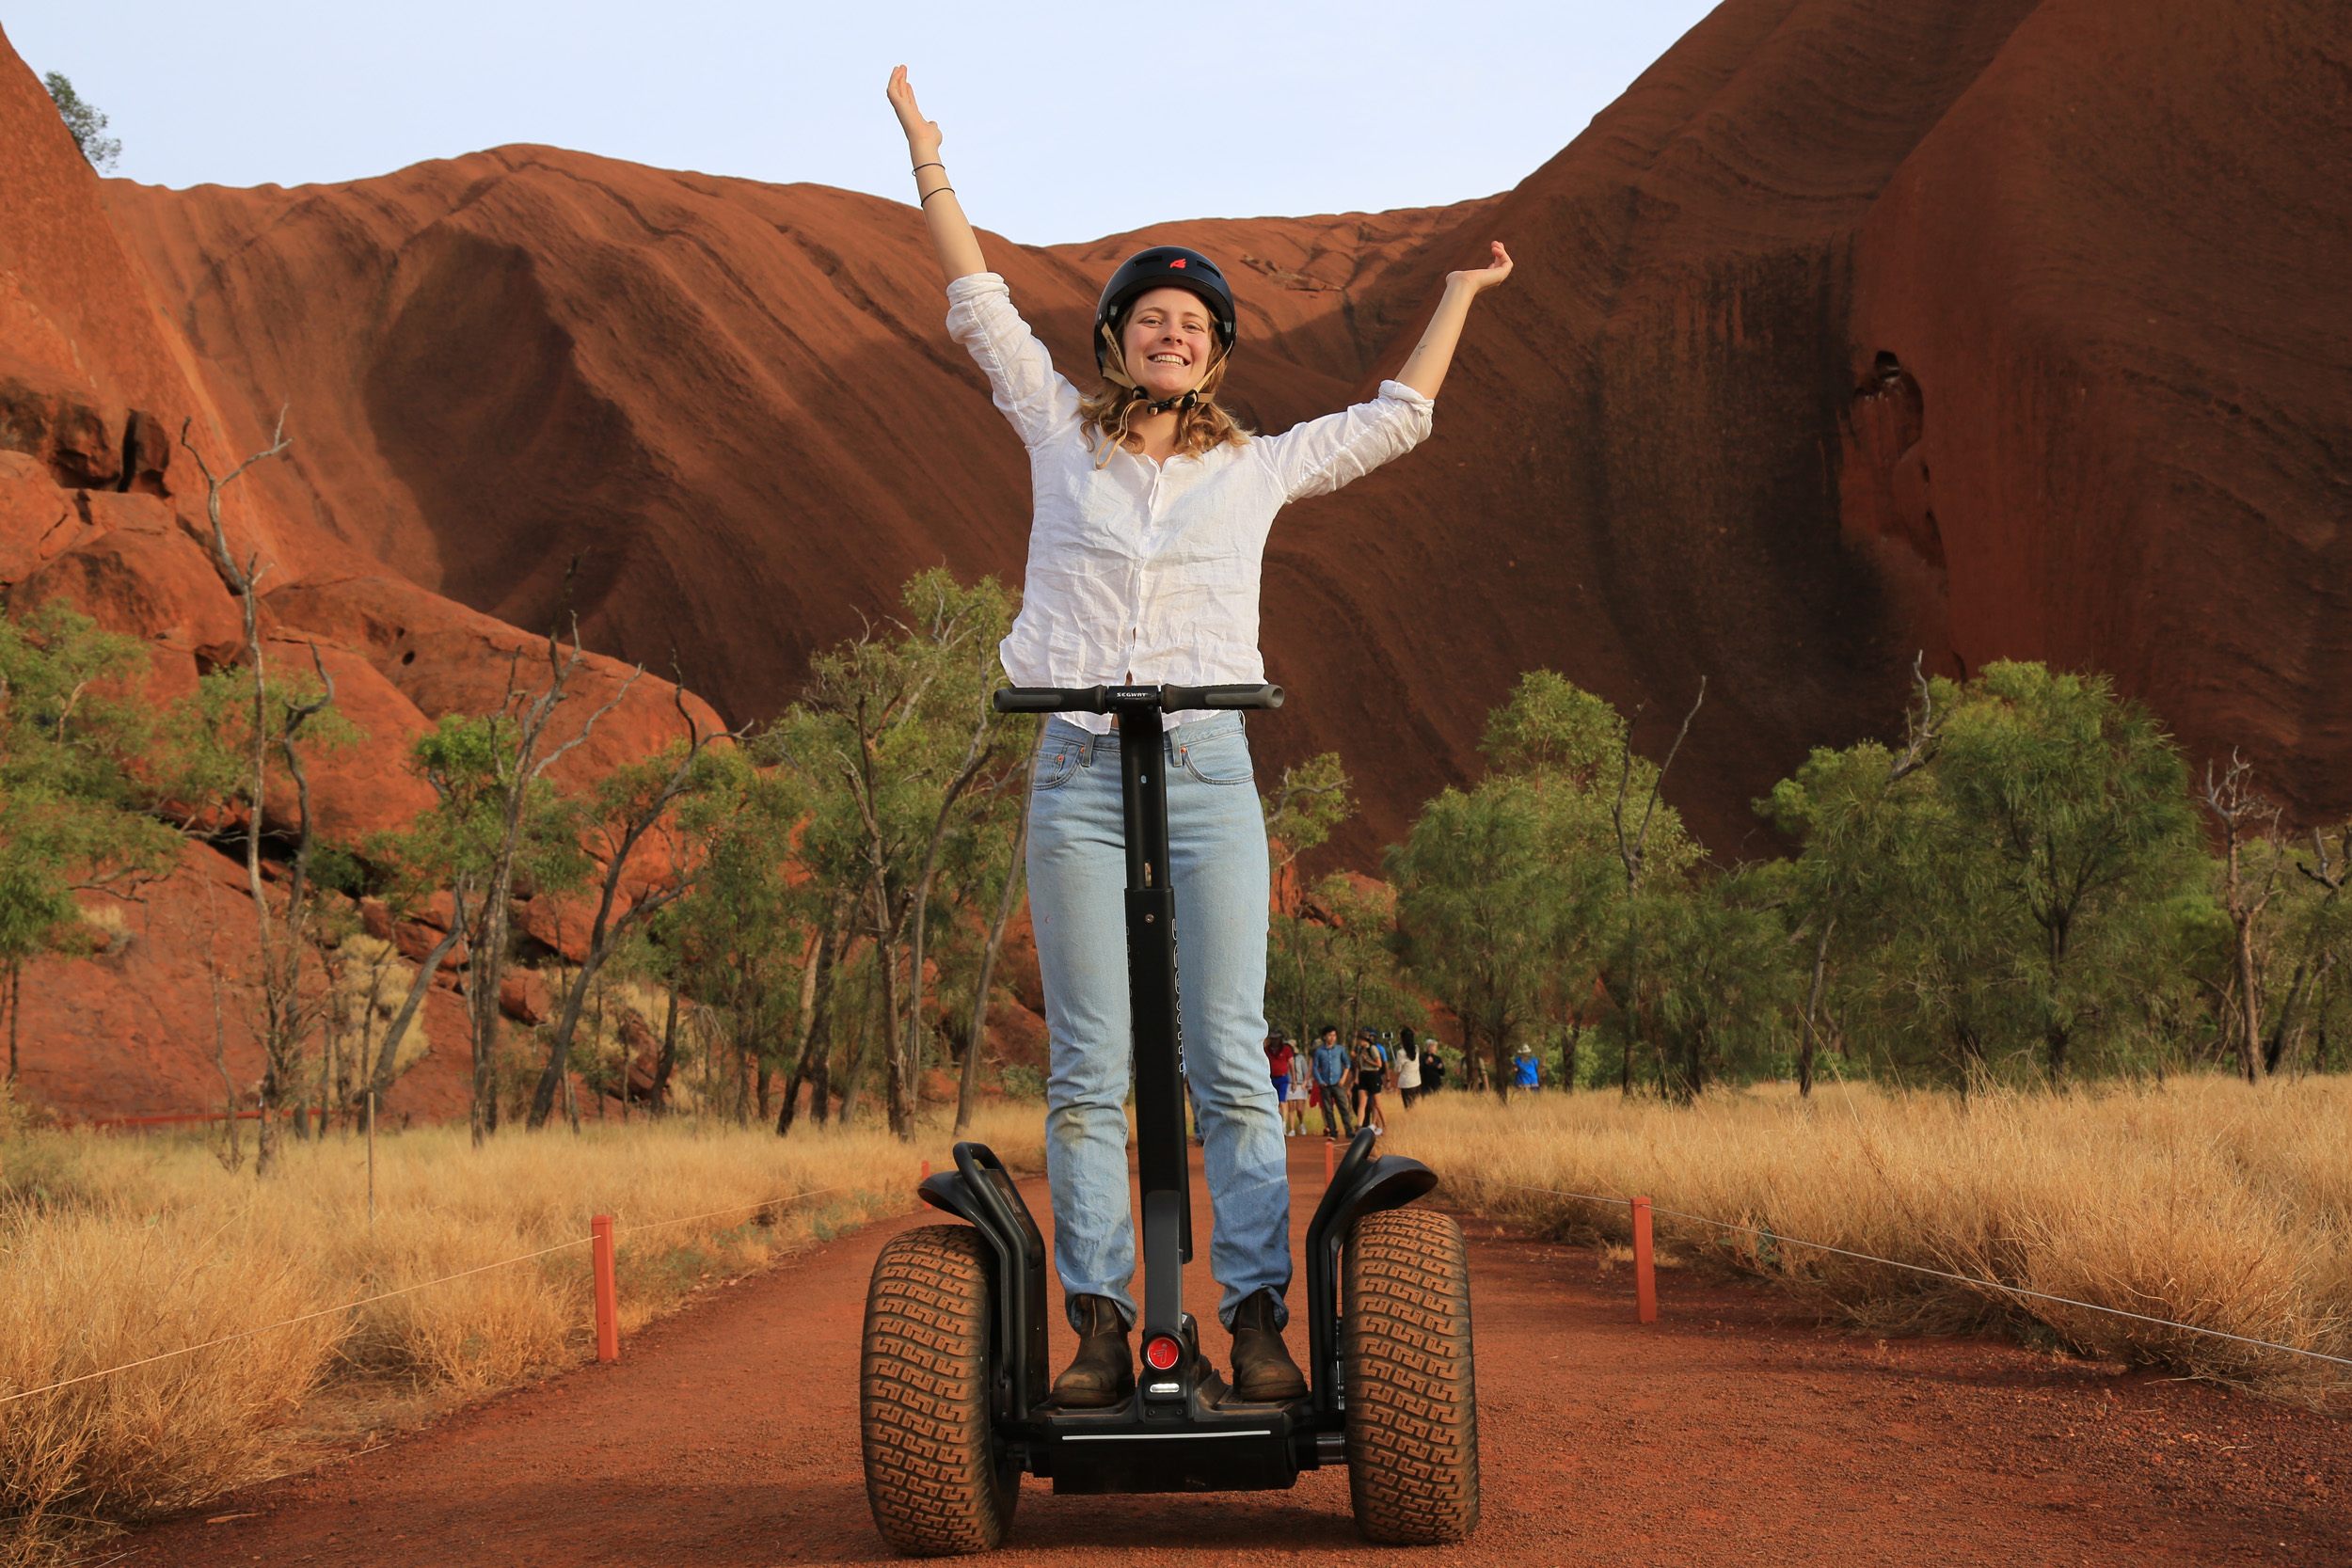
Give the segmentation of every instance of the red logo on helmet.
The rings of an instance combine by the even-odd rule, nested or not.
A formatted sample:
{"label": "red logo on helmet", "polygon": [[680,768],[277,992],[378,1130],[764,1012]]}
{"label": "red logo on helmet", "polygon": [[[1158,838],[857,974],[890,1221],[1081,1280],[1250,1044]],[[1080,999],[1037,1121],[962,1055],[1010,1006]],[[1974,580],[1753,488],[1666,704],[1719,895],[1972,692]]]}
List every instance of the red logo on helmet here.
{"label": "red logo on helmet", "polygon": [[1172,268],[1182,268],[1186,266],[1186,259],[1181,257],[1171,260],[1168,264]]}

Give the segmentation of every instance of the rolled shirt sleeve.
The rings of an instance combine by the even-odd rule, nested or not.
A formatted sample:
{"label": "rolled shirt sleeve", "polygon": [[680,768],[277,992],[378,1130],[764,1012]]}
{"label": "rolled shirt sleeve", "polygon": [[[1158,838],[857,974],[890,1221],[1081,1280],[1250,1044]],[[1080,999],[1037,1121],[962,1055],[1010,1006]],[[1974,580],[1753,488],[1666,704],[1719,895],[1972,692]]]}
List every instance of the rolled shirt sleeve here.
{"label": "rolled shirt sleeve", "polygon": [[1433,424],[1435,402],[1404,383],[1384,380],[1375,400],[1299,425],[1279,436],[1254,442],[1262,460],[1271,467],[1287,501],[1328,494],[1411,450],[1429,435]]}
{"label": "rolled shirt sleeve", "polygon": [[952,340],[964,346],[988,380],[995,405],[1012,424],[1026,448],[1033,451],[1076,426],[1079,402],[1073,387],[1053,368],[1050,355],[1011,303],[1009,287],[999,274],[980,273],[955,279],[946,286],[950,307],[946,323]]}

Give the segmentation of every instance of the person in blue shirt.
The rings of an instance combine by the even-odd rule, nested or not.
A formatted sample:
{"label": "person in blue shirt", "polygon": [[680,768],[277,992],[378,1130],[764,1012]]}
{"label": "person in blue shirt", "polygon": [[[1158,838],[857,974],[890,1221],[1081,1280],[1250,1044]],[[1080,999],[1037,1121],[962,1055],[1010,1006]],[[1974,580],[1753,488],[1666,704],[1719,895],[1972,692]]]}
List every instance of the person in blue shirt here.
{"label": "person in blue shirt", "polygon": [[1522,1042],[1518,1049],[1514,1061],[1514,1086],[1533,1092],[1540,1089],[1540,1063],[1532,1047]]}
{"label": "person in blue shirt", "polygon": [[1310,1063],[1321,1104],[1327,1139],[1337,1139],[1342,1129],[1352,1138],[1356,1128],[1347,1097],[1353,1073],[1348,1053],[1340,1043],[1338,1027],[1327,1024],[1320,1033]]}

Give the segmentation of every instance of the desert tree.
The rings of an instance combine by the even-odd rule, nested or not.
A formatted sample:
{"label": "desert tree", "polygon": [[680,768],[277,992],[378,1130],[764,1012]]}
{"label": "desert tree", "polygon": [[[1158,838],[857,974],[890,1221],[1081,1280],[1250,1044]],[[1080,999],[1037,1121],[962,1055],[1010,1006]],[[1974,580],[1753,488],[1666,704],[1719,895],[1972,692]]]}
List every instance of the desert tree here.
{"label": "desert tree", "polygon": [[1351,1042],[1359,1024],[1391,1025],[1408,1020],[1425,1023],[1426,1007],[1406,984],[1395,953],[1396,893],[1389,884],[1336,871],[1320,879],[1313,889],[1313,900],[1327,923],[1320,952],[1332,1010],[1325,1018],[1342,1022],[1343,1037]]}
{"label": "desert tree", "polygon": [[2222,908],[2232,928],[2233,1003],[2231,1037],[2239,1074],[2250,1084],[2260,1080],[2264,1053],[2261,927],[2280,887],[2286,862],[2275,849],[2281,813],[2253,788],[2251,767],[2233,751],[2225,768],[2208,763],[2201,794],[2218,829],[2222,847],[2218,881]]}
{"label": "desert tree", "polygon": [[120,139],[106,135],[109,118],[81,97],[68,77],[57,71],[45,72],[42,81],[79,150],[97,171],[111,172],[118,163],[121,150]]}
{"label": "desert tree", "polygon": [[[369,857],[378,872],[381,899],[395,935],[403,922],[426,927],[438,895],[445,891],[450,900],[449,915],[418,960],[380,1037],[371,1045],[363,1029],[360,1043],[363,1064],[356,1099],[383,1105],[398,1073],[401,1049],[422,1013],[438,974],[465,937],[483,857],[477,852],[487,838],[480,802],[461,795],[461,785],[445,775],[435,802],[405,829],[379,835],[369,847]],[[430,779],[431,758],[441,756],[437,745],[421,755],[412,748],[408,767]],[[381,983],[381,974],[372,979],[368,1004],[373,1011]]]}
{"label": "desert tree", "polygon": [[2169,968],[2165,905],[2186,891],[2198,873],[2199,849],[2183,760],[2151,713],[2118,697],[2105,676],[2054,673],[2037,664],[1995,662],[1964,690],[1951,690],[1943,744],[1931,769],[1953,810],[1948,821],[1961,855],[1976,863],[1963,883],[1981,891],[1982,906],[1973,912],[2016,933],[2000,957],[2020,974],[2050,1081],[2062,1083],[2074,1063],[2078,1041],[2116,1015],[2114,1005]]}
{"label": "desert tree", "polygon": [[1316,1019],[1331,1014],[1338,993],[1327,963],[1331,927],[1330,911],[1299,885],[1295,866],[1302,856],[1321,847],[1354,812],[1352,782],[1338,752],[1323,752],[1302,764],[1285,765],[1272,790],[1261,796],[1275,907],[1270,911],[1267,1010],[1270,1022],[1295,1022],[1300,1042],[1311,1041]]}
{"label": "desert tree", "polygon": [[1272,790],[1261,797],[1269,857],[1269,871],[1279,903],[1284,883],[1300,857],[1327,843],[1331,833],[1353,815],[1352,782],[1338,752],[1323,752],[1303,763],[1284,766]]}
{"label": "desert tree", "polygon": [[1837,918],[1847,1003],[1867,1016],[1871,1049],[1885,1068],[1924,1070],[1964,1086],[2029,1068],[2056,1085],[2084,1067],[2093,1047],[2120,1061],[2150,1029],[2163,997],[2185,986],[2184,946],[2197,919],[2202,868],[2184,762],[2153,719],[2098,676],[2054,673],[2036,663],[1994,663],[1966,684],[1937,678],[1923,685],[1903,752],[1868,740],[1840,752],[1819,752],[1773,794],[1769,809],[1804,841],[1793,884],[1814,919]]}
{"label": "desert tree", "polygon": [[[738,1111],[747,1120],[754,1103],[765,1118],[772,1072],[786,1056],[786,1042],[804,1043],[808,1024],[795,1017],[808,988],[803,984],[814,942],[816,895],[795,865],[794,835],[806,811],[806,784],[791,770],[763,757],[756,742],[708,751],[701,766],[706,777],[682,802],[678,832],[693,858],[691,879],[668,884],[684,892],[654,927],[664,976],[698,1005],[713,1011],[724,1028],[737,1077],[752,1074],[755,1093]],[[675,1056],[675,1031],[665,1025],[664,1037]]]}
{"label": "desert tree", "polygon": [[794,1123],[803,1088],[807,1088],[810,1118],[820,1125],[826,1120],[834,1085],[831,1069],[836,989],[848,953],[858,899],[854,892],[835,889],[814,908],[812,926],[802,959],[798,994],[795,1061],[784,1088],[775,1126],[778,1136],[788,1135]]}
{"label": "desert tree", "polygon": [[1539,822],[1534,800],[1522,780],[1490,777],[1468,792],[1449,786],[1423,805],[1402,845],[1392,847],[1387,859],[1391,883],[1398,890],[1396,950],[1413,978],[1449,1006],[1464,1029],[1466,1063],[1472,1084],[1487,1065],[1498,1093],[1508,1098],[1507,1061],[1519,1032],[1532,1019],[1553,937],[1548,927],[1555,914],[1548,868],[1541,860]]}
{"label": "desert tree", "polygon": [[137,640],[103,630],[59,600],[32,609],[21,621],[0,618],[0,964],[8,1020],[8,1083],[19,1074],[21,979],[24,964],[50,948],[80,914],[77,892],[101,891],[135,898],[140,884],[167,871],[175,852],[176,835],[144,812],[137,766],[152,730],[148,708],[130,692],[147,663]]}
{"label": "desert tree", "polygon": [[436,792],[448,824],[470,834],[460,871],[472,911],[467,929],[467,997],[471,1051],[470,1134],[477,1147],[496,1132],[499,1117],[497,1075],[503,975],[511,940],[512,910],[517,871],[535,849],[546,853],[572,835],[564,806],[547,778],[549,769],[590,738],[596,725],[622,703],[643,670],[628,671],[608,700],[586,715],[567,739],[553,739],[553,722],[586,658],[574,626],[568,646],[557,632],[548,632],[540,650],[546,665],[544,684],[523,677],[523,648],[511,655],[502,700],[490,715],[445,717],[414,745],[419,769]]}
{"label": "desert tree", "polygon": [[1791,946],[1782,912],[1788,902],[1786,862],[1742,866],[1698,881],[1676,896],[1651,899],[1653,1010],[1661,1038],[1661,1085],[1669,1098],[1686,1104],[1696,1100],[1715,1078],[1775,1069],[1786,1053],[1805,979],[1800,955]]}
{"label": "desert tree", "polygon": [[806,697],[779,729],[782,752],[820,796],[806,841],[813,863],[835,888],[846,886],[853,866],[866,934],[874,944],[880,995],[886,1111],[892,1132],[910,1138],[921,1060],[926,950],[936,878],[946,840],[993,774],[1026,765],[1018,738],[1031,732],[994,713],[991,698],[1004,680],[994,653],[1017,608],[1016,596],[990,578],[966,588],[942,568],[911,578],[900,597],[905,618],[869,626],[858,637],[814,659]]}
{"label": "desert tree", "polygon": [[544,1126],[566,1075],[572,1037],[598,973],[618,945],[629,940],[652,916],[688,894],[707,861],[691,847],[694,840],[709,836],[717,821],[680,822],[698,806],[724,806],[735,799],[728,769],[712,745],[714,738],[730,743],[722,749],[732,753],[734,735],[716,736],[700,725],[687,706],[683,686],[673,686],[673,704],[684,734],[658,756],[618,767],[598,780],[575,811],[604,869],[580,963],[564,990],[543,1072],[533,1093],[527,1124],[534,1130]]}
{"label": "desert tree", "polygon": [[[1572,1035],[1598,992],[1619,1013],[1623,1084],[1629,1091],[1658,984],[1640,960],[1649,901],[1678,896],[1699,850],[1661,792],[1664,769],[1632,749],[1627,720],[1603,700],[1550,671],[1527,673],[1490,717],[1481,743],[1490,769],[1470,791],[1448,790],[1426,805],[1390,866],[1400,891],[1399,941],[1409,972],[1453,1006],[1470,1037],[1480,1074],[1490,1060],[1498,1090],[1508,1093],[1507,1060],[1519,1035],[1538,1026]],[[1662,1060],[1661,1041],[1649,1039],[1649,1053]]]}
{"label": "desert tree", "polygon": [[[257,1175],[268,1176],[275,1159],[274,1117],[299,1081],[302,1052],[325,1004],[310,974],[316,900],[310,875],[316,846],[310,787],[303,754],[310,743],[348,744],[357,732],[322,717],[334,705],[334,681],[314,643],[310,649],[316,684],[274,675],[261,623],[261,583],[273,568],[255,547],[240,555],[230,544],[223,512],[228,492],[255,464],[280,456],[290,448],[282,408],[269,445],[216,474],[183,423],[179,439],[207,484],[206,508],[213,564],[240,607],[244,670],[217,673],[211,680],[241,693],[243,730],[237,794],[245,810],[245,867],[257,927],[259,1034],[264,1055]],[[274,900],[265,880],[262,847],[273,769],[279,766],[292,783],[294,817],[281,899]]]}
{"label": "desert tree", "polygon": [[[1919,832],[1909,814],[1939,810],[1931,778],[1924,774],[1941,736],[1933,689],[1924,673],[1924,654],[1915,658],[1913,675],[1917,703],[1906,711],[1906,742],[1899,752],[1868,739],[1843,751],[1817,748],[1794,776],[1779,783],[1755,808],[1804,845],[1791,867],[1789,899],[1794,917],[1791,937],[1812,946],[1805,1000],[1801,1010],[1797,1074],[1801,1097],[1811,1094],[1829,1017],[1827,1006],[1836,958],[1843,951],[1863,951],[1883,938],[1895,917],[1915,904],[1934,901],[1933,872],[1904,853]],[[1972,1048],[1963,1054],[1979,1061],[1980,1035],[1962,1021],[1956,1035]],[[1963,974],[1974,966],[1964,952],[1952,969]]]}
{"label": "desert tree", "polygon": [[2296,963],[2264,1045],[2265,1070],[2277,1072],[2299,1056],[2304,1036],[2316,1031],[2322,1046],[2319,1067],[2325,1068],[2327,1033],[2332,1017],[2341,1036],[2345,1009],[2340,976],[2352,970],[2352,902],[2343,897],[2347,880],[2352,880],[2352,827],[2340,826],[2330,831],[2312,830],[2310,859],[2296,854],[2296,894],[2289,901],[2286,939],[2296,952]]}
{"label": "desert tree", "polygon": [[[1629,721],[1604,700],[1549,670],[1524,673],[1504,705],[1492,712],[1481,747],[1495,773],[1524,789],[1534,815],[1548,909],[1543,929],[1547,952],[1531,1008],[1563,1042],[1563,1078],[1575,1080],[1574,1053],[1586,1012],[1615,1006],[1619,1016],[1620,1087],[1631,1089],[1644,1019],[1655,1021],[1658,982],[1640,962],[1650,904],[1678,898],[1699,852],[1677,812],[1661,798],[1665,768],[1640,755],[1631,745]],[[1662,1041],[1649,1044],[1663,1082],[1667,1070]]]}

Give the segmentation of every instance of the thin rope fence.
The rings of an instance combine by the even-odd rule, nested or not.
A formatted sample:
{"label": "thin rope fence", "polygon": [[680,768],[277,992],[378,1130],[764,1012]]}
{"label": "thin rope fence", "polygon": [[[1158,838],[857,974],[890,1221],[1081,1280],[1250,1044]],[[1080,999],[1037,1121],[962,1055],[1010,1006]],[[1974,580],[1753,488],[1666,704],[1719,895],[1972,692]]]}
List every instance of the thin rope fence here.
{"label": "thin rope fence", "polygon": [[[2015,1285],[2004,1284],[1793,1237],[1763,1227],[1738,1224],[1657,1205],[1653,1200],[1650,1212],[1686,1219],[1695,1223],[1759,1237],[1779,1245],[1820,1251],[1955,1282],[2010,1296],[2027,1297],[2351,1368],[2352,1359],[2067,1297]],[[1530,1186],[1480,1176],[1449,1176],[1444,1180],[1471,1181],[1524,1192],[1605,1204],[1630,1205],[1633,1199]]]}
{"label": "thin rope fence", "polygon": [[[591,1243],[595,1237],[583,1236],[519,1255],[245,1330],[26,1390],[0,1396],[0,1406],[253,1337],[278,1329],[343,1313],[466,1277]],[[615,1237],[724,1214],[763,1209],[778,1204],[850,1190],[852,1184],[838,1184],[833,1187],[773,1196],[699,1213],[647,1222],[614,1231]]]}

